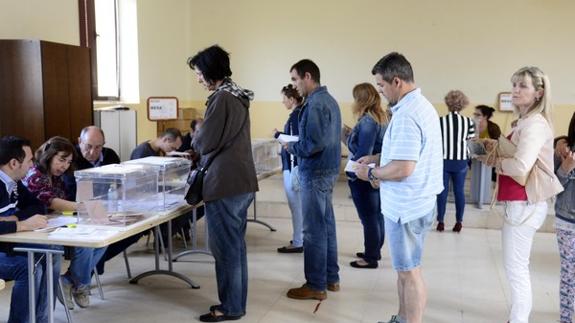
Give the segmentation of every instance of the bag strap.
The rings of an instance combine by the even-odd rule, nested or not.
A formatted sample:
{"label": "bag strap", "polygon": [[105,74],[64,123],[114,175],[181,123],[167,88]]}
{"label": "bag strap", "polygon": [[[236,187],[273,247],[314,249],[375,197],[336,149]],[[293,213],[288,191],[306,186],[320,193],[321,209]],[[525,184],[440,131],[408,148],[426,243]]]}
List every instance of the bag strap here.
{"label": "bag strap", "polygon": [[202,169],[206,170],[217,156],[218,155],[226,149],[231,146],[231,145],[239,135],[242,130],[247,122],[249,116],[249,112],[246,107],[246,115],[241,127],[239,129],[235,136],[234,135],[230,141],[229,141],[224,145],[213,155],[211,157],[202,168]]}

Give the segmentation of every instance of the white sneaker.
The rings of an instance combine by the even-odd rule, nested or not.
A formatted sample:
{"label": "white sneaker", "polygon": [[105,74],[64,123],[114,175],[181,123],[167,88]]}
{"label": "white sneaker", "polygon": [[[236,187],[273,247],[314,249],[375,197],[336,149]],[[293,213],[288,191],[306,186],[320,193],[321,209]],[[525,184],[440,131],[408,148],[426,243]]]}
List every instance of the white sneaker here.
{"label": "white sneaker", "polygon": [[74,310],[74,302],[72,298],[72,291],[73,287],[71,282],[66,278],[66,277],[62,276],[60,278],[60,282],[64,295],[61,295],[60,291],[58,291],[57,296],[60,302],[70,310]]}
{"label": "white sneaker", "polygon": [[89,307],[90,303],[90,286],[85,286],[75,289],[72,293],[72,295],[77,305],[82,308],[86,308]]}

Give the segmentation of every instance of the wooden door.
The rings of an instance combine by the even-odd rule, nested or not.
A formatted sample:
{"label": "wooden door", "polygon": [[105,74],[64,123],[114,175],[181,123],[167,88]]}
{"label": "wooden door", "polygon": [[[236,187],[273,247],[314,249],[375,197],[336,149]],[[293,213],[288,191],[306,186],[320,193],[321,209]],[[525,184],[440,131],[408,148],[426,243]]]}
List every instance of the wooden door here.
{"label": "wooden door", "polygon": [[46,139],[55,136],[62,136],[70,139],[71,129],[70,131],[69,82],[67,45],[42,41],[42,65],[43,79],[44,101],[44,115],[45,135]]}
{"label": "wooden door", "polygon": [[36,40],[0,40],[0,136],[11,135],[21,136],[31,141],[33,150],[40,146],[45,139],[43,99],[41,53],[40,42]]}
{"label": "wooden door", "polygon": [[93,105],[91,87],[91,77],[90,56],[89,49],[85,47],[70,46],[67,48],[68,68],[69,111],[70,133],[70,138],[74,143],[79,136],[81,129],[85,127],[93,124]]}

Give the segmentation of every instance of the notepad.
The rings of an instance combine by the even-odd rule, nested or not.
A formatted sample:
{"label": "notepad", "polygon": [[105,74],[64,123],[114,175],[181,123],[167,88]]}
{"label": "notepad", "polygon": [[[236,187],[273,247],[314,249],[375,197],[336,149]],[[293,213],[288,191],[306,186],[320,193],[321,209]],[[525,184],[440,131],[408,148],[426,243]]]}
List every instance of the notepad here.
{"label": "notepad", "polygon": [[34,230],[37,232],[49,231],[50,230],[56,228],[65,226],[69,224],[73,224],[77,223],[77,217],[71,216],[57,216],[59,217],[51,218],[48,220],[47,227],[40,229]]}

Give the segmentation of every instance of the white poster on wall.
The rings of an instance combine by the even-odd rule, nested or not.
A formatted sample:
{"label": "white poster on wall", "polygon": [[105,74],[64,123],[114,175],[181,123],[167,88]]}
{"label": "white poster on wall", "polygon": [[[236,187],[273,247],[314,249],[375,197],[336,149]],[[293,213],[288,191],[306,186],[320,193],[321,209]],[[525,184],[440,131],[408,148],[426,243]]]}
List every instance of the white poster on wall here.
{"label": "white poster on wall", "polygon": [[174,120],[178,118],[178,99],[175,97],[149,97],[147,100],[148,114],[148,118],[150,121],[165,120]]}

